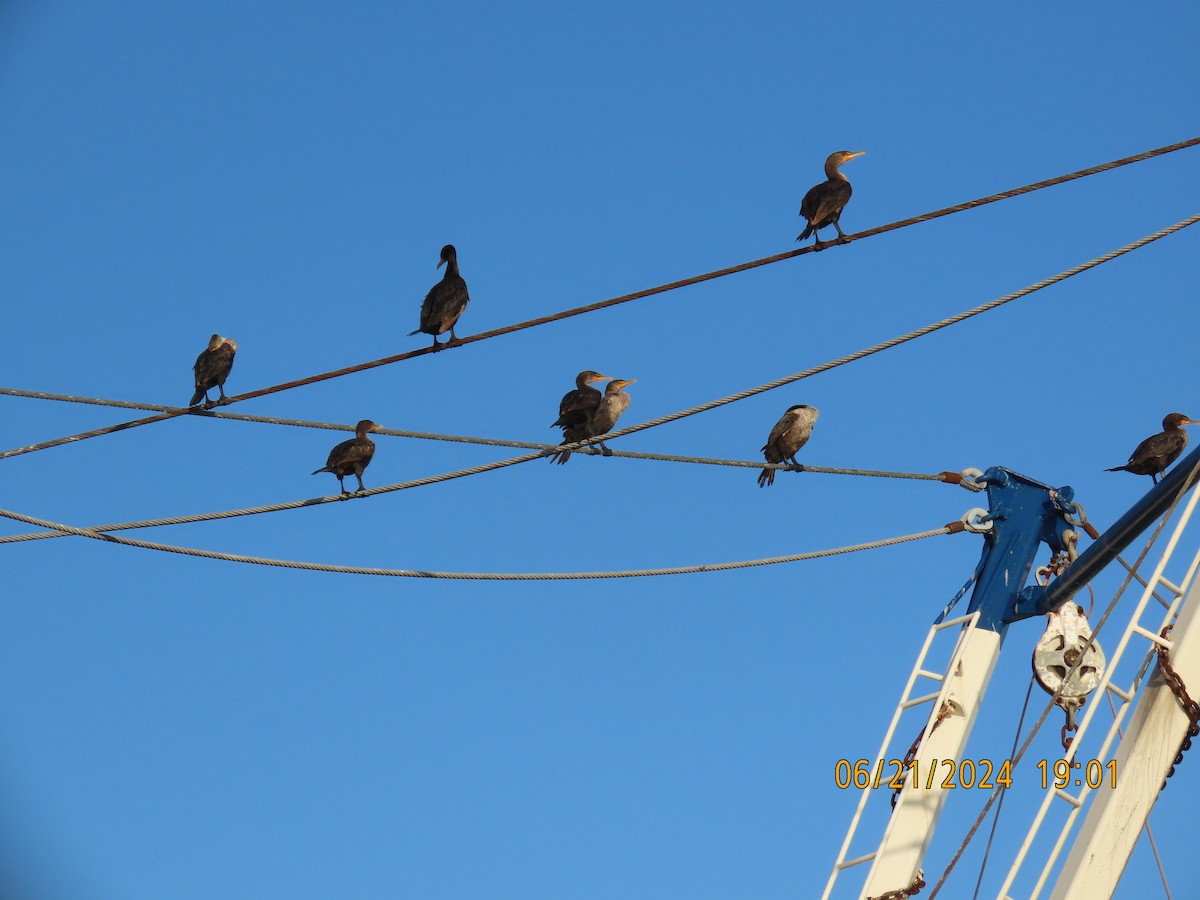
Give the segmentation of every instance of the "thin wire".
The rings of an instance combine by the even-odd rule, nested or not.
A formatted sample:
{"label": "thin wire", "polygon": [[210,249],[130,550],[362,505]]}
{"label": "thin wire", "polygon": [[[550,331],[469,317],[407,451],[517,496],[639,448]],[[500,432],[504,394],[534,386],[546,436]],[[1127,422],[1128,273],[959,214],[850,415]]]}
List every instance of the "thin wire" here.
{"label": "thin wire", "polygon": [[[522,322],[462,338],[448,348],[455,348],[609,307],[778,262],[816,251],[816,247],[812,245],[774,255]],[[838,243],[849,243],[1081,178],[1200,144],[1200,136],[1124,158],[888,224],[847,236]],[[435,352],[432,346],[415,350],[228,397],[224,404],[239,402],[402,361]],[[165,420],[186,414],[184,410],[175,409],[157,415],[1,452],[0,459],[50,448]]]}
{"label": "thin wire", "polygon": [[[1007,788],[1001,794],[980,865],[980,869],[972,900],[977,900],[979,894],[989,858],[1007,790]],[[1010,759],[1017,749],[1021,732],[1031,696],[1034,678],[1031,676],[1015,733]]]}
{"label": "thin wire", "polygon": [[[1181,493],[1166,511],[1130,570],[1126,575],[1092,632],[1088,647],[1094,646],[1102,629],[1133,578],[1133,572],[1137,570],[1146,558],[1182,498]],[[982,823],[991,807],[1003,790],[999,784],[989,797],[979,815],[929,895],[929,900],[934,900],[938,894]],[[1070,677],[1082,664],[1083,654],[1063,680],[1063,684],[1052,696],[1019,751],[1012,759],[1012,769],[1016,767],[1025,754],[1059,698],[1062,687],[1066,685]]]}
{"label": "thin wire", "polygon": [[[755,461],[614,450],[610,455],[629,458],[706,465],[859,476],[948,482],[947,473],[918,473],[827,467],[781,463],[775,464]],[[479,445],[539,450],[553,452],[562,449],[563,445],[381,428],[376,434],[408,438]],[[354,432],[355,425],[201,410],[195,410],[192,415],[257,423],[338,431]],[[94,405],[153,410],[170,410],[179,408],[172,407],[0,387],[0,395]],[[585,445],[571,452],[587,455],[603,455],[600,449]]]}
{"label": "thin wire", "polygon": [[479,581],[553,581],[607,579],[664,576],[733,570],[816,559],[881,548],[941,535],[963,532],[960,522],[950,523],[938,529],[860,544],[777,557],[691,566],[613,571],[536,573],[476,573],[427,571],[341,566],[231,554],[117,537],[90,529],[75,527],[0,509],[0,516],[68,534],[139,548],[231,562],[340,574]]}

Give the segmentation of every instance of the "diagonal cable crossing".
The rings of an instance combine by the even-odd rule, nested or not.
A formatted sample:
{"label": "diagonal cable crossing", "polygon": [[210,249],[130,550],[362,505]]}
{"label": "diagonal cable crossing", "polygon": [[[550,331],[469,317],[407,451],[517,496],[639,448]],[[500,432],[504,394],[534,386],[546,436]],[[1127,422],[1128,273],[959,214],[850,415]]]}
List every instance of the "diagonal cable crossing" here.
{"label": "diagonal cable crossing", "polygon": [[[905,219],[847,236],[843,243],[849,243],[1093,175],[1200,144],[1200,136],[1123,158]],[[458,347],[550,323],[781,261],[816,251],[814,245],[800,248],[582,306],[513,324],[460,339],[453,347]],[[431,346],[227,397],[226,404],[240,402],[406,360],[434,352]],[[0,460],[171,419],[188,413],[186,409],[172,408],[151,416],[0,452]]]}

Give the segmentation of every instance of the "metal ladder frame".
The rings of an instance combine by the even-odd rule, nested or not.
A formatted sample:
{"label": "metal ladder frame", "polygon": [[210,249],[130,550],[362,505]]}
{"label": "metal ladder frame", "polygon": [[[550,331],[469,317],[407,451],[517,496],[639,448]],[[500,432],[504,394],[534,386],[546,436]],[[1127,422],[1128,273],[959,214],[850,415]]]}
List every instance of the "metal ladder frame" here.
{"label": "metal ladder frame", "polygon": [[[932,708],[921,735],[921,742],[925,741],[934,725],[938,712],[949,698],[950,676],[959,664],[967,638],[979,621],[981,612],[977,611],[934,624],[928,632],[892,717],[874,762],[873,772],[881,771],[902,714],[907,710],[931,702]],[[869,784],[860,790],[860,797],[846,835],[820,900],[829,900],[839,874],[845,870],[874,860],[879,850],[848,860],[846,858],[868,800],[876,788]],[[956,644],[944,672],[940,674],[924,669],[924,663],[937,634],[956,626],[961,626]],[[919,678],[923,677],[941,685],[937,691],[916,697],[911,696]]]}
{"label": "metal ladder frame", "polygon": [[[1115,695],[1121,703],[1097,753],[1091,757],[1104,764],[1119,740],[1118,731],[1154,657],[1156,645],[1170,646],[1170,641],[1162,638],[1158,632],[1175,619],[1180,603],[1200,565],[1200,550],[1193,558],[1181,584],[1176,586],[1163,576],[1163,571],[1174,553],[1200,499],[1200,490],[1193,491],[1147,583],[1100,681],[1097,697],[1107,694]],[[1046,883],[1091,792],[1085,781],[1076,797],[1061,789],[1048,789],[1004,882],[997,896],[998,900],[1014,900],[1009,892],[1054,800],[1061,799],[1072,806],[1028,899],[1037,900]],[[1150,646],[1129,688],[1123,691],[1112,684],[1113,675],[1135,633],[1149,640]],[[1155,596],[1155,588],[1160,585],[1175,596],[1164,613],[1159,631],[1146,630],[1140,623],[1151,598]],[[1062,758],[1072,762],[1100,703],[1092,703],[1084,715],[1070,747]]]}

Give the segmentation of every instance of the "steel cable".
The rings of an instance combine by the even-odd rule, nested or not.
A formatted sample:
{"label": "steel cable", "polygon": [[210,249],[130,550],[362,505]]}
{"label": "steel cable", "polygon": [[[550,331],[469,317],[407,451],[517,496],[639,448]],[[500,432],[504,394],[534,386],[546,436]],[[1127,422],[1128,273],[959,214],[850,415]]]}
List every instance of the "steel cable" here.
{"label": "steel cable", "polygon": [[[526,455],[370,489],[352,494],[338,494],[252,507],[180,516],[89,526],[89,530],[103,533],[228,519],[276,512],[356,499],[420,487],[496,470],[542,458],[545,453]],[[935,475],[807,466],[800,470],[828,474],[931,480],[954,483],[955,472]],[[614,456],[683,462],[703,462],[714,465],[783,470],[795,470],[787,463],[773,464],[731,460],[705,460],[701,458],[674,457],[665,455],[614,451]],[[53,530],[19,534],[0,537],[0,544],[16,543],[64,537],[63,533]],[[591,448],[583,448],[580,452],[592,453]],[[557,445],[545,445],[551,449],[557,449]]]}
{"label": "steel cable", "polygon": [[940,528],[908,535],[818,551],[767,558],[690,566],[612,571],[556,573],[475,573],[408,570],[333,565],[247,556],[117,537],[90,529],[76,527],[0,509],[0,516],[70,535],[85,537],[131,547],[179,554],[216,560],[327,573],[476,581],[552,581],[608,579],[663,576],[734,570],[816,559],[881,548],[946,534],[960,533],[963,529],[960,522],[950,523]]}
{"label": "steel cable", "polygon": [[[801,248],[725,268],[484,332],[461,339],[449,347],[454,348],[534,327],[778,262],[816,251],[815,245]],[[849,243],[1089,176],[1200,144],[1197,137],[1127,157],[927,213],[849,235],[839,243]],[[402,361],[435,352],[431,346],[227,397],[224,404],[235,403]],[[186,410],[174,408],[156,415],[0,452],[1,459],[51,448],[162,421],[186,414]]]}
{"label": "steel cable", "polygon": [[1103,264],[1199,222],[1200,213],[1124,246],[1019,290],[979,305],[971,309],[899,336],[802,371],[749,389],[678,412],[662,416],[600,436],[604,440],[621,437],[717,408],[833,369],[895,347],[989,311]]}

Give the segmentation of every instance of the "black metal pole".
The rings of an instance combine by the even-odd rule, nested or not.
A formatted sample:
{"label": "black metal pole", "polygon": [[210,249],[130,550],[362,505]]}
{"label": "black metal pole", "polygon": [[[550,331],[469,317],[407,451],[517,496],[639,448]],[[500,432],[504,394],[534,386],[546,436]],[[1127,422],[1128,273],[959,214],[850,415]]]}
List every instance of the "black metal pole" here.
{"label": "black metal pole", "polygon": [[1200,447],[1187,456],[1158,484],[1114,523],[1058,578],[1048,586],[1029,586],[1022,591],[1015,607],[1012,621],[1053,611],[1068,601],[1169,508],[1175,501],[1200,480]]}

